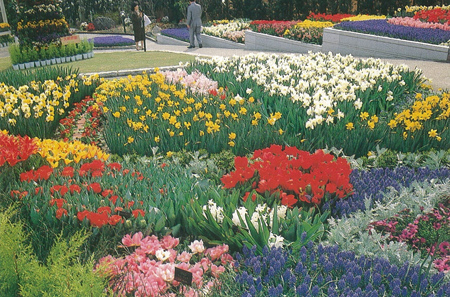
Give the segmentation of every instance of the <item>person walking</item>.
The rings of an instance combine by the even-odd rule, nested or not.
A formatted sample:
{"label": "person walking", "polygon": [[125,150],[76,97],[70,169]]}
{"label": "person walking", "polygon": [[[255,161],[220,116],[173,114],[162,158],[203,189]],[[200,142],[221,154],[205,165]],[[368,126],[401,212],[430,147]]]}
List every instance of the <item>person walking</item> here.
{"label": "person walking", "polygon": [[188,30],[189,28],[189,34],[190,44],[187,48],[195,48],[195,37],[197,40],[198,44],[200,48],[202,48],[201,29],[202,23],[201,19],[202,13],[202,9],[201,5],[195,2],[195,0],[188,0],[191,2],[190,3],[187,9],[187,21],[186,19]]}
{"label": "person walking", "polygon": [[145,41],[145,32],[144,23],[143,21],[144,15],[142,11],[140,11],[139,4],[138,2],[133,2],[132,6],[132,10],[131,19],[133,27],[135,44],[136,44],[136,50],[140,50],[143,49],[143,44]]}

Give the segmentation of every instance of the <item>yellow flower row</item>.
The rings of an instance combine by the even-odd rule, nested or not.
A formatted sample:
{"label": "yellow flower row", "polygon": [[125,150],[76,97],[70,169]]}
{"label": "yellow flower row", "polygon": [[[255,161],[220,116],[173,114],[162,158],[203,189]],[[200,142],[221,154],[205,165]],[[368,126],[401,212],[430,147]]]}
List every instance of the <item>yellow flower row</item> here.
{"label": "yellow flower row", "polygon": [[[98,147],[94,145],[86,145],[79,141],[67,142],[48,139],[42,140],[35,138],[33,140],[36,144],[38,148],[38,154],[45,158],[53,168],[59,167],[61,160],[66,166],[72,162],[77,163],[84,159],[94,159],[94,158],[105,161],[109,158],[109,155],[104,152]],[[8,135],[8,131],[4,130],[0,130],[1,134]]]}
{"label": "yellow flower row", "polygon": [[37,138],[35,140],[39,148],[38,153],[49,162],[50,166],[54,168],[58,167],[61,163],[67,165],[73,162],[78,163],[83,159],[91,159],[96,158],[105,161],[109,158],[109,155],[104,152],[98,147],[94,145],[86,145],[79,141],[67,142],[59,141],[48,139],[42,140],[42,141]]}
{"label": "yellow flower row", "polygon": [[[414,13],[418,11],[425,10],[430,10],[438,8],[440,8],[444,10],[450,10],[450,5],[445,5],[441,6],[406,6],[405,8],[406,12],[410,13]],[[400,7],[399,10],[401,10]]]}
{"label": "yellow flower row", "polygon": [[[424,129],[424,124],[428,121],[447,121],[450,117],[450,93],[443,93],[441,98],[437,95],[432,95],[428,96],[424,99],[422,94],[418,93],[416,96],[416,100],[411,107],[406,109],[399,113],[395,113],[395,118],[390,120],[387,125],[392,129],[399,127],[404,128],[403,135],[405,139],[408,137],[408,133],[412,133]],[[367,127],[372,130],[375,128],[375,124],[379,122],[378,116],[374,115],[370,116],[368,112],[361,112],[360,117],[361,121],[367,121]],[[441,141],[441,137],[436,129],[431,129],[427,132],[429,137]],[[355,129],[354,123],[350,122],[346,124],[346,130],[351,130]]]}
{"label": "yellow flower row", "polygon": [[386,16],[382,15],[381,16],[375,15],[364,15],[358,14],[360,15],[345,18],[341,19],[341,22],[346,21],[362,21],[367,20],[382,19],[386,19]]}
{"label": "yellow flower row", "polygon": [[[147,133],[154,127],[159,131],[151,131],[158,134],[154,138],[154,142],[159,142],[162,137],[187,137],[187,133],[202,136],[217,133],[224,129],[230,129],[229,125],[234,122],[247,121],[253,126],[257,126],[263,116],[256,109],[255,100],[252,96],[247,99],[238,96],[222,100],[212,97],[199,97],[195,99],[187,94],[185,89],[180,90],[174,85],[165,84],[165,76],[158,72],[151,75],[143,75],[105,82],[99,87],[94,95],[95,100],[105,102],[104,113],[110,112],[113,118],[120,119],[132,132]],[[267,119],[267,124],[274,125],[277,120],[281,118],[281,113],[276,112]],[[136,136],[130,136],[125,139],[127,145],[135,142]],[[229,145],[234,146],[233,139],[230,139]],[[217,93],[223,93],[222,89]]]}
{"label": "yellow flower row", "polygon": [[445,121],[450,118],[450,93],[443,93],[441,98],[437,95],[427,96],[424,100],[421,93],[416,95],[416,100],[411,108],[406,109],[395,115],[395,118],[390,121],[388,125],[393,129],[398,126],[402,126],[407,131],[414,132],[422,129],[425,122],[430,120],[441,121]]}
{"label": "yellow flower row", "polygon": [[0,23],[0,29],[9,28],[10,27],[8,23]]}
{"label": "yellow flower row", "polygon": [[332,27],[334,24],[332,22],[326,21],[312,21],[307,19],[307,20],[300,22],[295,25],[296,28],[300,27],[303,28],[321,28]]}
{"label": "yellow flower row", "polygon": [[[76,79],[76,74],[64,78],[58,77],[56,81],[51,80],[47,80],[43,82],[38,82],[32,81],[29,85],[20,86],[17,90],[14,86],[9,86],[4,83],[0,83],[0,117],[4,118],[8,116],[10,124],[15,125],[18,119],[39,118],[45,115],[45,120],[49,122],[53,121],[55,117],[55,112],[62,115],[69,106],[69,102],[72,92],[78,92],[78,79]],[[82,83],[86,85],[91,85],[98,75],[91,76],[82,78]]]}
{"label": "yellow flower row", "polygon": [[28,21],[25,25],[22,21],[18,22],[17,26],[17,30],[21,30],[30,28],[33,29],[41,28],[50,26],[61,27],[67,27],[68,29],[69,25],[65,19],[55,19],[51,20],[47,19],[46,20],[34,21]]}

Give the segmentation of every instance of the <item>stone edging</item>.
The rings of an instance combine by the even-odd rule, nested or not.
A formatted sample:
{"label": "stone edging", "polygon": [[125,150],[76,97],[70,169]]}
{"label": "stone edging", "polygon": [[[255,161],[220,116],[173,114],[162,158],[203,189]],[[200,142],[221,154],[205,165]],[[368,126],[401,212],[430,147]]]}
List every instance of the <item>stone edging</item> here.
{"label": "stone edging", "polygon": [[322,46],[320,45],[306,43],[285,38],[251,31],[252,30],[245,30],[245,50],[264,50],[297,53],[319,52],[322,51]]}
{"label": "stone edging", "polygon": [[[112,71],[103,72],[89,73],[81,73],[77,76],[80,77],[94,75],[98,74],[100,78],[112,78],[125,77],[129,75],[133,76],[142,74],[144,72],[151,73],[155,73],[155,68],[141,68],[137,69],[122,70]],[[171,71],[176,70],[183,67],[178,65],[179,66],[172,66],[156,67],[161,71]]]}

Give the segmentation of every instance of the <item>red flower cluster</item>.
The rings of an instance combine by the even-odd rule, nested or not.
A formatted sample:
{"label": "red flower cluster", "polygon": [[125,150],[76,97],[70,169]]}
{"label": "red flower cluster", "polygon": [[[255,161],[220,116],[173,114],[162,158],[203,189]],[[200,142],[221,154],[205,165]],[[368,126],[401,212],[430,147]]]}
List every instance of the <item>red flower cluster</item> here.
{"label": "red flower cluster", "polygon": [[83,164],[78,172],[80,176],[85,176],[89,174],[93,177],[99,177],[103,176],[103,173],[105,169],[105,167],[104,163],[100,160],[93,160],[92,162],[86,163]]}
{"label": "red flower cluster", "polygon": [[250,28],[254,31],[271,35],[280,36],[278,37],[283,37],[284,33],[289,29],[289,30],[298,23],[301,21],[267,21],[261,20],[263,21],[254,21],[250,23]]}
{"label": "red flower cluster", "polygon": [[99,207],[96,212],[85,210],[77,213],[78,220],[82,221],[85,219],[87,219],[93,227],[101,227],[108,224],[114,226],[119,222],[123,223],[124,220],[122,216],[115,214],[111,215],[112,211],[110,207],[106,206],[102,207]]}
{"label": "red flower cluster", "polygon": [[[283,150],[280,145],[273,145],[267,149],[254,151],[251,163],[246,157],[235,157],[235,170],[221,178],[225,188],[233,188],[239,185],[245,186],[251,184],[250,188],[261,194],[268,194],[279,193],[282,204],[293,208],[296,204],[317,205],[321,204],[326,193],[330,194],[339,198],[344,198],[352,192],[352,186],[349,181],[351,170],[350,166],[346,160],[342,158],[335,159],[331,154],[325,154],[321,149],[312,154],[305,151],[301,151],[294,147],[287,147]],[[244,197],[246,199],[251,192],[247,191]]]}
{"label": "red flower cluster", "polygon": [[[63,207],[67,203],[66,194],[75,195],[80,194],[82,190],[99,194],[100,199],[108,198],[111,204],[110,206],[99,207],[96,212],[87,210],[85,206],[81,206],[82,210],[75,209],[78,220],[82,221],[86,218],[92,226],[99,227],[107,224],[113,226],[120,222],[124,222],[124,217],[128,218],[132,216],[136,218],[145,216],[145,211],[135,207],[135,201],[125,201],[117,195],[115,195],[113,189],[103,189],[100,183],[96,182],[78,184],[73,182],[80,179],[75,175],[77,172],[79,177],[101,177],[106,174],[114,177],[115,173],[120,173],[124,175],[129,174],[138,180],[142,180],[144,177],[141,172],[134,171],[130,173],[130,170],[126,169],[122,171],[122,166],[118,163],[111,163],[107,165],[98,159],[91,162],[85,163],[81,165],[78,171],[69,165],[61,169],[60,175],[68,178],[67,184],[59,185],[54,185],[50,187],[50,197],[49,206],[56,206],[56,218],[61,219],[63,215],[68,215],[68,210]],[[30,181],[48,180],[55,171],[49,166],[45,165],[37,169],[22,173],[20,176],[21,181],[32,182]],[[21,192],[14,189],[11,193],[12,197],[17,197],[21,199],[25,195],[29,194],[26,192]],[[44,189],[40,186],[35,188],[34,195],[41,194],[45,196]],[[115,205],[119,200],[123,207]],[[139,201],[140,206],[143,206],[143,201]],[[115,209],[111,210],[111,205]]]}
{"label": "red flower cluster", "polygon": [[446,10],[441,8],[434,8],[436,9],[426,10],[421,10],[416,12],[413,18],[417,20],[417,19],[423,21],[423,22],[438,23],[450,25],[450,10]]}
{"label": "red flower cluster", "polygon": [[53,173],[53,169],[49,166],[48,165],[44,165],[42,166],[36,170],[31,170],[20,174],[20,180],[29,182],[31,181],[48,180],[52,174]]}
{"label": "red flower cluster", "polygon": [[11,136],[0,133],[0,167],[7,163],[11,166],[15,166],[19,162],[24,161],[28,159],[30,155],[37,153],[38,149],[36,142],[28,136],[23,137],[19,136]]}
{"label": "red flower cluster", "polygon": [[94,31],[95,29],[95,27],[93,23],[88,23],[86,30],[89,31]]}
{"label": "red flower cluster", "polygon": [[450,242],[449,231],[450,227],[449,223],[450,219],[450,199],[447,199],[429,212],[418,215],[413,215],[409,209],[406,209],[391,218],[379,221],[372,222],[368,227],[369,231],[374,230],[389,235],[389,238],[396,241],[405,243],[414,249],[420,251],[425,254],[429,254],[436,258],[433,262],[436,269],[442,272],[450,272]]}
{"label": "red flower cluster", "polygon": [[351,14],[333,14],[317,13],[319,14],[314,13],[310,13],[310,15],[306,18],[312,21],[329,21],[334,23],[338,23],[341,22],[342,19],[350,17],[351,17],[355,16]]}
{"label": "red flower cluster", "polygon": [[220,96],[220,99],[223,100],[226,98],[226,94],[227,88],[226,88],[219,93],[219,90],[215,89],[213,89],[209,90],[209,94],[215,97]]}

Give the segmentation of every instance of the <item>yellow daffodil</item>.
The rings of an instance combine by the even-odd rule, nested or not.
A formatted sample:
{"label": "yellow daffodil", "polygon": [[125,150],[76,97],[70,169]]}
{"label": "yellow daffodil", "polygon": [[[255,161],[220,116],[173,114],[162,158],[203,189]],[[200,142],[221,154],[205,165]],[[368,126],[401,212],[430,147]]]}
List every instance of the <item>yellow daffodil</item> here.
{"label": "yellow daffodil", "polygon": [[432,129],[428,132],[428,136],[431,138],[436,138],[438,134],[437,135],[437,130],[433,129]]}

